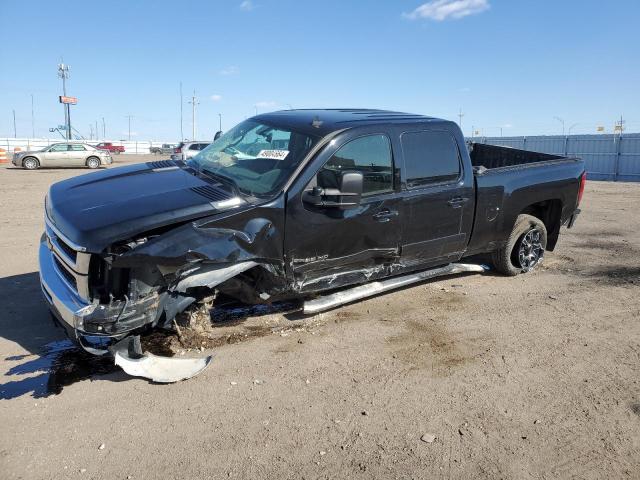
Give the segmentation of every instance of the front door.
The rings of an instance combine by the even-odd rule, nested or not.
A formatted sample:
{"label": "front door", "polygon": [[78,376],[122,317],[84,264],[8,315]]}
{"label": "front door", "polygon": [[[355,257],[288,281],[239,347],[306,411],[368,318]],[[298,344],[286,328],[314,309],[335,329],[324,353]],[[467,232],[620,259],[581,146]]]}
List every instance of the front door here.
{"label": "front door", "polygon": [[48,151],[44,152],[42,156],[44,161],[42,166],[49,167],[63,167],[69,165],[68,148],[68,144],[64,143],[60,143],[51,146]]}
{"label": "front door", "polygon": [[[285,253],[296,291],[316,291],[369,281],[389,274],[397,264],[399,257],[400,238],[399,201],[394,191],[395,183],[394,157],[390,139],[386,133],[371,131],[370,127],[358,133],[350,132],[337,137],[315,158],[307,173],[290,192],[287,204],[285,243]],[[333,206],[317,207],[303,202],[303,192],[311,190],[315,186],[325,189],[337,189],[340,185],[340,179],[344,171],[362,173],[364,178],[362,199],[357,207],[348,209]]]}

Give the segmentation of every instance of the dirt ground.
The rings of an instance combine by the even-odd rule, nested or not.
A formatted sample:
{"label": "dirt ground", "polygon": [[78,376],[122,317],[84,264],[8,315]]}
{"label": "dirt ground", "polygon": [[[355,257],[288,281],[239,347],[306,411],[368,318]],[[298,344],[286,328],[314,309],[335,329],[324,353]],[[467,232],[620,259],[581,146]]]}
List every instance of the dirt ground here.
{"label": "dirt ground", "polygon": [[[588,182],[580,218],[573,230],[563,229],[559,245],[536,273],[513,278],[487,274],[443,278],[309,318],[280,312],[215,325],[221,341],[207,343],[205,351],[186,351],[185,355],[215,354],[211,366],[199,376],[183,383],[159,385],[126,376],[107,361],[86,358],[70,347],[62,332],[52,326],[38,286],[36,249],[43,226],[43,198],[49,183],[86,172],[78,169],[27,171],[1,166],[0,181],[0,478],[42,479],[377,478],[422,479],[445,478],[640,478],[640,236],[640,184]],[[122,155],[117,164],[150,159]]]}

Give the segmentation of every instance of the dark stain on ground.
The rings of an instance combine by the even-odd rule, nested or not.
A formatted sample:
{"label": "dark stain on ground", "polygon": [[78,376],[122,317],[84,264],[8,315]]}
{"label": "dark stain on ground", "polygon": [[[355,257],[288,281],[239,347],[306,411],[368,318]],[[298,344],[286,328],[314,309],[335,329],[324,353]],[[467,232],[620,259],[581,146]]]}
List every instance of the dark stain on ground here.
{"label": "dark stain on ground", "polygon": [[632,412],[637,415],[640,416],[640,403],[632,403],[630,407]]}
{"label": "dark stain on ground", "polygon": [[26,362],[15,365],[4,375],[19,378],[0,385],[0,399],[12,399],[29,393],[35,398],[40,398],[58,394],[67,386],[79,381],[91,378],[97,375],[109,374],[118,370],[110,356],[99,357],[88,353],[76,346],[70,340],[64,340],[49,343],[43,347],[40,354],[19,356],[13,357],[14,362],[29,358]]}
{"label": "dark stain on ground", "polygon": [[418,369],[431,369],[436,375],[448,376],[453,368],[460,366],[472,360],[475,356],[467,344],[450,335],[443,326],[433,319],[418,321],[407,321],[405,325],[406,331],[400,335],[389,338],[388,341],[391,345],[396,356],[401,360]]}

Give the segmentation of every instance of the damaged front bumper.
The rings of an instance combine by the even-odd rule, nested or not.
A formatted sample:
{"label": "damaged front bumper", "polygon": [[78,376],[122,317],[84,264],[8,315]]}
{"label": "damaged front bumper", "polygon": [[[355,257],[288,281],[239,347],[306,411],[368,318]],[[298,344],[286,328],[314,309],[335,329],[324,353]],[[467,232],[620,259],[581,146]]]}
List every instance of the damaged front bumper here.
{"label": "damaged front bumper", "polygon": [[80,295],[73,285],[73,280],[64,265],[64,261],[50,248],[50,243],[44,235],[39,250],[40,280],[43,294],[52,312],[69,334],[71,338],[85,348],[88,344],[85,337],[102,337],[106,339],[119,340],[135,329],[153,322],[156,318],[160,301],[159,295],[154,294],[136,301],[128,301],[114,302],[108,305],[103,305],[89,302]]}

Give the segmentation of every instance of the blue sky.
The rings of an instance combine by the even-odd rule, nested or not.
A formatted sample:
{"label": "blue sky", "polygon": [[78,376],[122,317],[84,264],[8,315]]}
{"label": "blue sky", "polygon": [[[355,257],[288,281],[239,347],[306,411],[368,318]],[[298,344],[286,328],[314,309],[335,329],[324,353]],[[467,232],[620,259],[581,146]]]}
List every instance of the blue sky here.
{"label": "blue sky", "polygon": [[13,136],[12,109],[16,111],[18,137],[31,136],[31,93],[34,97],[36,136],[49,136],[48,127],[63,123],[63,110],[57,99],[62,87],[55,71],[62,55],[71,68],[68,92],[80,100],[72,109],[73,125],[88,136],[90,125],[104,118],[109,139],[127,138],[127,115],[132,115],[132,139],[174,141],[180,138],[180,80],[184,84],[184,137],[191,137],[191,106],[186,103],[195,88],[198,99],[198,138],[209,139],[217,129],[219,112],[225,129],[255,113],[292,107],[374,107],[421,113],[456,120],[462,107],[464,134],[470,134],[472,125],[486,135],[506,135],[562,133],[562,125],[555,117],[564,119],[566,129],[575,124],[571,133],[594,133],[598,124],[610,131],[622,113],[629,131],[640,131],[640,2],[634,0],[607,2],[600,0],[470,0],[320,1],[286,0],[132,1],[110,0],[106,2],[0,0],[0,66],[0,136]]}

